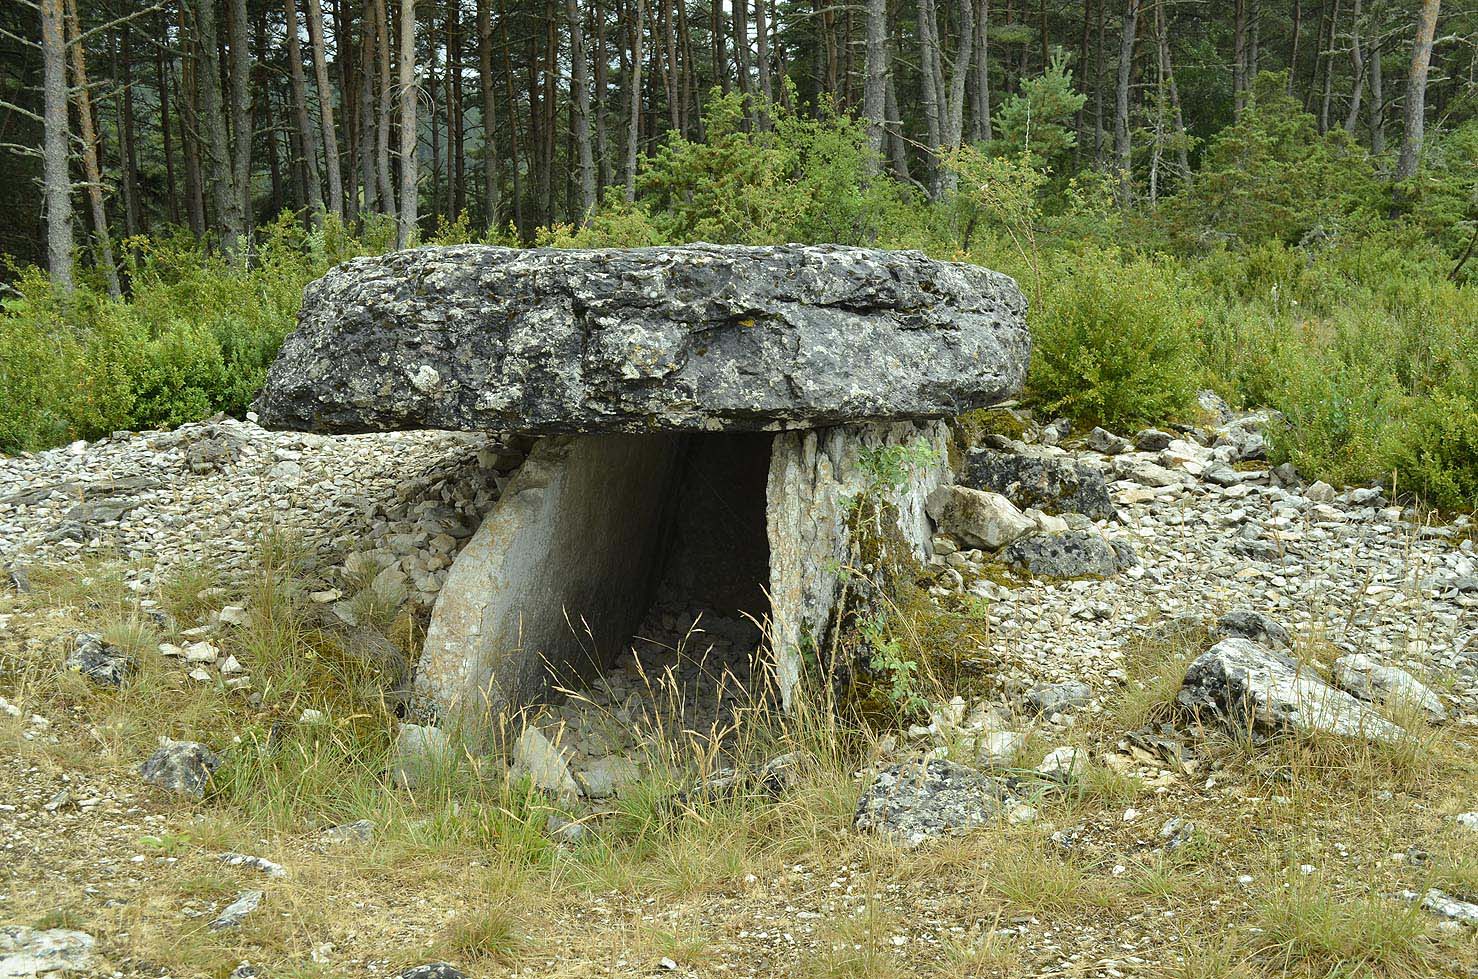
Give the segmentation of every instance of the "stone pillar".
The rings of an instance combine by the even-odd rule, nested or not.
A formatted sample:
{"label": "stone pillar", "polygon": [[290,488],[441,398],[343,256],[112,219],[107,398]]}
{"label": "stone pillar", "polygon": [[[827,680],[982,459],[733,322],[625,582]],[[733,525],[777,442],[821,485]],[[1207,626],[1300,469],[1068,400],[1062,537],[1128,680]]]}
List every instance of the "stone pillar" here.
{"label": "stone pillar", "polygon": [[949,431],[944,421],[867,423],[779,433],[774,440],[767,492],[767,527],[770,551],[771,647],[783,706],[789,711],[800,680],[806,643],[823,644],[841,589],[841,575],[850,551],[849,507],[870,482],[868,462],[889,446],[921,446],[923,465],[910,467],[905,479],[883,490],[883,497],[893,504],[898,531],[920,561],[929,557],[932,528],[923,506],[930,491],[954,478],[948,462]]}

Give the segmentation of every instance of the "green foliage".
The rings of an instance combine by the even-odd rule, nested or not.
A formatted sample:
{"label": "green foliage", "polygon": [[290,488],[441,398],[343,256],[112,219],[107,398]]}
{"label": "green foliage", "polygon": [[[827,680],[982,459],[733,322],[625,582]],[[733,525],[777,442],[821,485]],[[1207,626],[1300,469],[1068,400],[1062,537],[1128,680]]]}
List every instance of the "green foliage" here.
{"label": "green foliage", "polygon": [[[874,176],[864,125],[824,104],[814,114],[733,94],[709,99],[702,142],[673,138],[641,162],[636,203],[623,203],[616,187],[583,225],[555,224],[535,232],[544,247],[634,247],[687,242],[839,242],[924,250],[935,258],[983,264],[1017,277],[1028,297],[1035,347],[1027,394],[1039,409],[1124,430],[1184,413],[1197,386],[1211,386],[1234,403],[1278,409],[1287,421],[1270,432],[1274,456],[1333,483],[1386,480],[1447,510],[1478,506],[1478,378],[1478,255],[1455,271],[1478,228],[1478,122],[1433,124],[1418,175],[1392,191],[1340,127],[1323,137],[1277,75],[1262,75],[1235,122],[1224,72],[1177,71],[1198,168],[1186,187],[1155,210],[1126,212],[1113,203],[1111,179],[1088,168],[1075,171],[1070,120],[1082,104],[1064,59],[1000,101],[993,144],[961,147],[942,159],[958,189],[932,205],[891,179]],[[128,295],[110,300],[94,272],[83,271],[77,292],[62,298],[37,269],[17,269],[0,309],[0,451],[42,448],[72,439],[246,411],[296,313],[303,286],[338,261],[393,248],[394,220],[374,215],[353,232],[332,218],[311,231],[287,214],[258,231],[250,266],[230,265],[179,231],[117,242]],[[924,460],[896,447],[867,460],[872,490],[884,490]],[[441,221],[425,240],[441,245],[477,240],[466,216]],[[485,239],[511,246],[518,236],[510,229]]]}
{"label": "green foliage", "polygon": [[1240,119],[1219,132],[1207,147],[1203,165],[1182,197],[1170,206],[1177,233],[1190,243],[1204,243],[1217,237],[1248,245],[1271,239],[1296,243],[1317,232],[1326,236],[1357,228],[1373,218],[1382,198],[1371,161],[1339,126],[1320,137],[1314,117],[1285,92],[1285,74],[1263,72],[1258,77]]}
{"label": "green foliage", "polygon": [[[714,92],[704,112],[705,142],[694,142],[674,135],[643,165],[637,185],[653,224],[667,240],[736,243],[828,242],[852,244],[871,242],[887,224],[888,215],[900,203],[902,193],[892,181],[866,179],[870,154],[864,125],[824,104],[815,117],[799,114],[793,107]],[[766,125],[752,126],[751,118],[763,119]]]}
{"label": "green foliage", "polygon": [[248,410],[283,339],[292,327],[304,285],[339,260],[390,246],[382,222],[372,223],[363,238],[349,237],[335,221],[310,234],[287,214],[259,230],[254,264],[248,269],[233,267],[183,233],[126,239],[121,245],[130,294],[116,301],[99,288],[81,284],[71,296],[60,296],[37,269],[22,273],[0,310],[0,427],[0,451],[34,449],[76,437],[92,439],[116,430],[172,426],[222,411],[239,415]]}
{"label": "green foliage", "polygon": [[1125,261],[1117,252],[1088,251],[1057,271],[1032,324],[1035,345],[1030,374],[1030,388],[1049,413],[1061,413],[1123,431],[1146,422],[1173,417],[1187,409],[1196,388],[1197,372],[1192,353],[1199,312],[1188,303],[1175,270],[1164,261],[1136,258]]}
{"label": "green foliage", "polygon": [[1053,169],[1076,144],[1076,134],[1070,127],[1076,114],[1087,101],[1087,96],[1074,88],[1072,72],[1068,69],[1066,55],[1056,50],[1044,74],[1021,81],[1020,92],[1009,95],[1002,101],[994,119],[995,137],[990,149],[995,156],[1026,156],[1035,169]]}

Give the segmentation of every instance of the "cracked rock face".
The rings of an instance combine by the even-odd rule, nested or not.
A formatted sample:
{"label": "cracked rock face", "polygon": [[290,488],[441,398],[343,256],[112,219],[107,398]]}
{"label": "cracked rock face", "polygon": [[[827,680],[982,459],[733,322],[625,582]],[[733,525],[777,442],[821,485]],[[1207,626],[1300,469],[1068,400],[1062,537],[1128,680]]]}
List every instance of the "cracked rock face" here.
{"label": "cracked rock face", "polygon": [[346,262],[307,288],[296,332],[285,342],[258,407],[266,425],[337,433],[426,428],[554,434],[615,432],[783,430],[861,421],[944,417],[1001,400],[1021,388],[1029,354],[1024,298],[1012,279],[980,267],[932,261],[919,254],[832,246],[690,246],[643,249],[516,250],[485,246],[427,247]]}
{"label": "cracked rock face", "polygon": [[1276,734],[1290,731],[1321,732],[1347,737],[1390,742],[1406,737],[1404,730],[1381,717],[1346,692],[1334,688],[1292,658],[1243,638],[1223,639],[1191,664],[1176,701],[1190,712],[1220,717],[1233,726],[1245,726],[1260,734]]}

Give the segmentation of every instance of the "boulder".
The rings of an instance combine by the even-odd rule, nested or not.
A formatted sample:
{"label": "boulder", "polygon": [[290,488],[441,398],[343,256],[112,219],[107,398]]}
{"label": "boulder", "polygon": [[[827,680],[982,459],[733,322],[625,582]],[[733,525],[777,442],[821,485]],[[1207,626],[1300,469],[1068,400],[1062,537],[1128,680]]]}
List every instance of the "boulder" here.
{"label": "boulder", "polygon": [[141,765],[140,774],[144,781],[164,789],[201,799],[210,776],[221,765],[221,759],[207,747],[197,742],[162,739],[161,747]]}
{"label": "boulder", "polygon": [[927,497],[926,508],[929,516],[934,519],[940,531],[950,534],[967,545],[995,551],[1034,529],[1035,523],[1002,495],[956,485],[938,487]]}
{"label": "boulder", "polygon": [[977,266],[933,261],[920,254],[833,246],[693,246],[602,250],[514,249],[469,245],[419,248],[345,262],[306,289],[298,323],[271,369],[257,411],[265,426],[351,433],[421,428],[557,433],[756,430],[816,427],[863,420],[939,418],[991,404],[1014,394],[1023,382],[1029,351],[1023,295],[1010,278]]}
{"label": "boulder", "polygon": [[1005,563],[1022,569],[1037,577],[1064,578],[1109,577],[1137,563],[1132,547],[1124,542],[1110,541],[1095,529],[1071,529],[1063,532],[1033,534],[1016,540],[1001,551],[1000,557]]}
{"label": "boulder", "polygon": [[1001,451],[988,447],[975,448],[966,456],[959,479],[961,485],[1001,493],[1021,508],[1036,508],[1048,513],[1077,512],[1095,519],[1111,519],[1116,512],[1102,471],[1063,453],[1017,443],[1014,451]]}
{"label": "boulder", "polygon": [[1405,737],[1403,729],[1381,717],[1351,695],[1332,686],[1288,656],[1241,637],[1222,640],[1191,663],[1176,701],[1181,707],[1201,717],[1213,717],[1230,726],[1266,735],[1294,732],[1326,734],[1391,742]]}
{"label": "boulder", "polygon": [[859,830],[892,837],[911,847],[931,837],[964,831],[989,823],[1005,813],[1009,796],[1004,782],[947,760],[931,760],[922,764],[913,762],[895,764],[879,772],[863,792],[854,815],[854,826]]}
{"label": "boulder", "polygon": [[127,653],[118,647],[103,640],[101,635],[94,633],[78,633],[73,640],[73,647],[64,664],[66,669],[78,672],[100,686],[121,687],[132,671],[133,665]]}
{"label": "boulder", "polygon": [[1447,712],[1440,698],[1434,691],[1403,669],[1382,663],[1368,655],[1355,653],[1339,657],[1333,664],[1333,676],[1336,683],[1345,690],[1364,700],[1421,708],[1432,721],[1440,722],[1447,719]]}

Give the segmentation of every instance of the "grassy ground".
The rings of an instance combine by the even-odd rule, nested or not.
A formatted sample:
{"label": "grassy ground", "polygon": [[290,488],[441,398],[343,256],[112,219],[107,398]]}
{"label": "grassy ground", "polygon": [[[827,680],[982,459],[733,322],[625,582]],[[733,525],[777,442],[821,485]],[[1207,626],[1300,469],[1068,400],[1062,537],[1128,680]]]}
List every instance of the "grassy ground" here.
{"label": "grassy ground", "polygon": [[[379,692],[383,678],[301,621],[290,548],[268,547],[259,580],[235,595],[196,569],[179,574],[152,595],[136,595],[105,565],[36,572],[33,593],[0,597],[0,691],[21,713],[0,718],[1,921],[88,929],[111,967],[127,975],[224,976],[245,959],[277,978],[380,975],[428,960],[447,959],[471,976],[591,976],[1000,977],[1033,976],[1293,977],[1466,975],[1478,968],[1478,940],[1471,930],[1451,933],[1396,894],[1406,889],[1478,892],[1478,834],[1453,823],[1452,815],[1473,808],[1478,760],[1468,733],[1422,727],[1411,743],[1379,750],[1323,740],[1289,740],[1259,747],[1218,736],[1195,742],[1194,760],[1182,766],[1128,744],[1125,733],[1163,715],[1190,646],[1154,643],[1128,659],[1132,678],[1112,709],[1078,724],[1072,736],[1095,760],[1075,787],[1036,798],[1038,818],[906,850],[849,829],[862,769],[879,757],[881,737],[814,719],[783,722],[761,712],[742,723],[733,752],[758,758],[789,748],[809,760],[785,795],[680,801],[675,763],[696,756],[680,734],[658,748],[649,779],[597,814],[583,814],[578,842],[557,842],[547,830],[553,805],[486,759],[456,758],[412,794],[384,777],[394,721]],[[184,628],[231,600],[247,603],[249,621],[214,640],[249,667],[259,705],[158,655],[157,643],[174,638],[139,601],[155,601]],[[143,785],[135,772],[160,735],[203,740],[227,759],[203,802],[178,801]],[[139,672],[122,691],[103,691],[59,670],[67,635],[79,628],[99,630],[139,656]],[[210,933],[205,924],[246,888],[265,889],[266,902],[239,930]],[[219,863],[223,850],[259,854],[289,869],[283,880]],[[363,817],[376,825],[370,842],[330,843],[323,829]],[[1192,825],[1172,849],[1161,829],[1172,818]],[[300,722],[305,707],[323,712],[323,722]]]}

